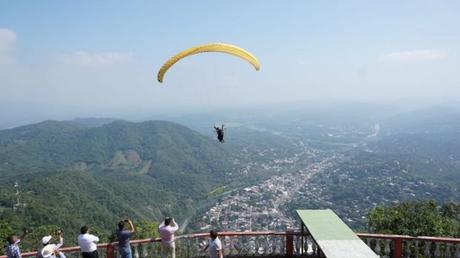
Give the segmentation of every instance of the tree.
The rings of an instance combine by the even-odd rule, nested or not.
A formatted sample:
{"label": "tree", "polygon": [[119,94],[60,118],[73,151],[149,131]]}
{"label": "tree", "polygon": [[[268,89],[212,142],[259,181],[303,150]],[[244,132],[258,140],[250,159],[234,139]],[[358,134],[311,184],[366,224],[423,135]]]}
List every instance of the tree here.
{"label": "tree", "polygon": [[[4,220],[0,220],[0,238],[2,241],[6,241],[7,237],[15,233],[12,227],[8,222]],[[0,255],[3,255],[4,253],[3,249],[4,248],[0,249]]]}
{"label": "tree", "polygon": [[441,207],[431,200],[426,201],[412,202],[405,202],[386,207],[382,206],[377,207],[371,210],[368,217],[368,226],[371,232],[389,234],[397,234],[417,236],[432,236],[455,237],[460,237],[459,207],[454,204],[446,204]]}
{"label": "tree", "polygon": [[137,232],[136,233],[136,238],[138,239],[151,238],[155,238],[159,236],[158,230],[158,226],[159,224],[155,222],[145,221],[147,220],[143,220],[141,221],[135,225],[136,227]]}

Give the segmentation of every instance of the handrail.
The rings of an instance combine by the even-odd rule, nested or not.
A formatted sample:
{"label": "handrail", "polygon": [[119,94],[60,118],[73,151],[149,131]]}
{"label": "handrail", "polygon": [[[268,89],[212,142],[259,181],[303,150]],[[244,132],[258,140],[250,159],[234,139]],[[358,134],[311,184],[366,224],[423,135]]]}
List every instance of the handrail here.
{"label": "handrail", "polygon": [[[300,232],[290,231],[287,232],[273,231],[245,232],[229,231],[227,232],[219,232],[218,235],[222,237],[243,236],[279,236],[298,235],[302,234]],[[130,243],[132,245],[137,245],[141,244],[157,242],[161,242],[161,238],[148,238],[146,239],[131,240]],[[189,234],[181,235],[176,237],[177,240],[182,239],[195,238],[208,237],[210,233],[195,233],[193,234]],[[79,246],[74,246],[72,247],[68,247],[60,248],[59,250],[64,253],[77,252],[81,251]],[[114,247],[118,245],[118,242],[112,242],[110,243],[103,243],[97,245],[98,249],[106,249],[110,247]],[[32,252],[28,252],[22,253],[22,257],[32,257],[37,255],[37,250]],[[0,258],[6,258],[5,254],[4,256],[0,256]]]}
{"label": "handrail", "polygon": [[369,238],[390,239],[400,239],[408,241],[418,240],[423,241],[441,242],[450,243],[460,243],[460,238],[439,237],[423,236],[417,236],[417,237],[406,235],[399,235],[383,234],[363,233],[358,233],[356,234],[360,237]]}
{"label": "handrail", "polygon": [[[425,241],[449,243],[456,244],[460,244],[460,238],[435,237],[425,236],[420,236],[416,237],[407,235],[374,234],[374,233],[357,233],[358,236],[362,238],[369,238],[391,240],[402,244],[402,241]],[[300,236],[302,232],[296,231],[288,231],[284,232],[276,231],[243,232],[236,232],[231,231],[227,232],[220,232],[218,233],[220,237],[246,237],[269,236]],[[146,238],[148,239],[131,240],[130,244],[134,246],[149,243],[157,243],[161,242],[161,238]],[[204,238],[209,236],[209,233],[195,233],[193,234],[189,234],[181,235],[176,237],[177,240],[184,239]],[[97,245],[98,249],[107,250],[107,252],[112,251],[119,244],[116,242],[112,242],[110,243],[102,243]],[[60,248],[60,251],[66,253],[79,252],[81,247],[75,246],[73,247],[68,247]],[[27,252],[22,254],[22,257],[31,257],[36,256],[37,252]],[[6,256],[0,256],[0,258],[6,258]]]}

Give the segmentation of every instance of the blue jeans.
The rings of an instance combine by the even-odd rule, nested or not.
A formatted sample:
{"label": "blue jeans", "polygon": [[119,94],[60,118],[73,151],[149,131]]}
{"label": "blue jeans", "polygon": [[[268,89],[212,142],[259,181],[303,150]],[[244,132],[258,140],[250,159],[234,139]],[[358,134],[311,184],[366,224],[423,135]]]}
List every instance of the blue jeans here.
{"label": "blue jeans", "polygon": [[121,258],[132,258],[132,253],[131,248],[129,245],[124,247],[119,247],[119,253]]}

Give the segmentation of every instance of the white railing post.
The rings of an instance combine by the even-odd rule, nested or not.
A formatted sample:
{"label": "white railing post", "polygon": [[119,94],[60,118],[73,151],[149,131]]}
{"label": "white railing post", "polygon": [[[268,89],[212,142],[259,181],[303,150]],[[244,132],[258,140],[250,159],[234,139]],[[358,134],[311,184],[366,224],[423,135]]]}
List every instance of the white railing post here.
{"label": "white railing post", "polygon": [[429,241],[425,241],[425,243],[424,256],[429,257],[431,256],[431,250],[430,252],[431,242]]}
{"label": "white railing post", "polygon": [[147,244],[143,244],[142,246],[141,244],[142,248],[141,256],[142,258],[146,258],[148,257],[148,253]]}
{"label": "white railing post", "polygon": [[435,246],[434,257],[437,258],[441,257],[440,246],[439,248],[440,242],[435,242]]}
{"label": "white railing post", "polygon": [[376,241],[376,245],[374,250],[376,254],[380,256],[381,254],[381,253],[380,238],[379,240],[377,237]]}
{"label": "white railing post", "polygon": [[391,251],[390,246],[391,240],[387,239],[385,241],[384,254],[385,252],[384,258],[390,258],[390,253]]}
{"label": "white railing post", "polygon": [[133,254],[133,257],[135,258],[139,258],[138,245],[136,244],[132,246],[133,252],[134,250]]}
{"label": "white railing post", "polygon": [[408,258],[412,257],[411,256],[411,246],[412,242],[410,241],[405,241],[406,249],[406,253],[405,257]]}
{"label": "white railing post", "polygon": [[451,255],[451,248],[452,244],[451,243],[447,243],[446,245],[445,254],[445,258],[449,258],[453,257]]}

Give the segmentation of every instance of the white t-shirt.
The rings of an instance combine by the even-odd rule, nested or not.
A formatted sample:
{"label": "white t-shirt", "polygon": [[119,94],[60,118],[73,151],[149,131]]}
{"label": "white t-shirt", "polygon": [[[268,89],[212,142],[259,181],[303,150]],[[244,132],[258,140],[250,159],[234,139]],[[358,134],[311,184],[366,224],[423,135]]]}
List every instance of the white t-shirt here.
{"label": "white t-shirt", "polygon": [[209,247],[208,247],[210,258],[219,258],[218,253],[219,250],[222,250],[222,244],[219,238],[218,237],[214,240],[210,239],[209,242]]}
{"label": "white t-shirt", "polygon": [[93,235],[89,234],[80,234],[78,237],[78,243],[82,252],[93,252],[97,250],[96,242],[97,243],[99,242],[99,238]]}

